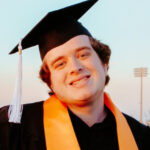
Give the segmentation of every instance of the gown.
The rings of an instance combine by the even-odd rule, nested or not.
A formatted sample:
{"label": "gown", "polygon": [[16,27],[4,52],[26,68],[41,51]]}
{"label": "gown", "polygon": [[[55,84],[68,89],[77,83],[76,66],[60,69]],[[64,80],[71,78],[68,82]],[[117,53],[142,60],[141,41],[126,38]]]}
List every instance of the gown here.
{"label": "gown", "polygon": [[[24,107],[22,117],[21,124],[8,123],[8,106],[6,106],[0,109],[0,150],[46,150],[46,145],[44,132],[43,119],[43,101],[39,102],[38,102],[30,104],[25,104]],[[80,146],[81,150],[95,150],[100,149],[104,147],[103,149],[107,150],[107,149],[112,150],[116,150],[118,149],[118,145],[116,132],[115,127],[115,122],[112,114],[109,112],[105,120],[100,124],[95,124],[92,128],[88,128],[85,123],[81,120],[70,111],[69,112],[69,113],[73,126],[78,142]],[[149,150],[150,148],[150,128],[138,122],[138,121],[131,117],[125,114],[123,114],[127,120],[128,123],[134,136],[136,142],[138,146],[139,150]],[[107,130],[110,130],[111,132],[110,136],[106,134]],[[104,126],[108,126],[106,129],[102,129],[103,127]],[[105,144],[109,147],[106,149]],[[104,139],[102,139],[102,138],[105,134]],[[90,134],[88,136],[88,134],[90,130]],[[104,132],[100,132],[100,131],[100,130]],[[106,141],[105,139],[107,139],[107,143]],[[110,144],[113,143],[114,145]],[[109,125],[112,124],[112,126]],[[88,137],[86,138],[83,137]]]}

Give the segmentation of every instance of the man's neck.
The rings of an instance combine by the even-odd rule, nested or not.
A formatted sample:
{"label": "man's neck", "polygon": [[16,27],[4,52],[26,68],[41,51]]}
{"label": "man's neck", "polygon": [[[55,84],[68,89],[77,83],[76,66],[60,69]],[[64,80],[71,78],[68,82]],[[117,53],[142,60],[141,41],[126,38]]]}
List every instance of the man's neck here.
{"label": "man's neck", "polygon": [[104,106],[104,98],[102,93],[100,96],[95,99],[90,101],[87,105],[82,106],[78,105],[68,105],[69,109],[77,116],[82,120],[90,127],[96,123],[98,123],[103,122],[103,121],[105,118],[107,114]]}

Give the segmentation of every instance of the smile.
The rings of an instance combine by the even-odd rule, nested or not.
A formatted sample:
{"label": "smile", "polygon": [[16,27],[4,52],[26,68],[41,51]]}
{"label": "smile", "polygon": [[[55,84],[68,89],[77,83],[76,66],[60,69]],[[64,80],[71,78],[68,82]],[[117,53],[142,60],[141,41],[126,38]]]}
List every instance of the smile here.
{"label": "smile", "polygon": [[69,84],[76,87],[77,86],[78,87],[82,86],[86,84],[90,77],[90,75],[86,75],[88,76],[84,76],[74,80]]}

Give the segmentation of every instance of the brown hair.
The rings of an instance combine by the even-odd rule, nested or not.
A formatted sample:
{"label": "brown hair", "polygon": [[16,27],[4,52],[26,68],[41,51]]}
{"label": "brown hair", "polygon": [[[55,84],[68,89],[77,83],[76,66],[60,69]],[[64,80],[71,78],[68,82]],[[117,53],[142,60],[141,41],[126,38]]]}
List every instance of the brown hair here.
{"label": "brown hair", "polygon": [[[108,45],[102,43],[94,38],[90,37],[89,38],[91,45],[98,55],[101,60],[103,64],[105,64],[109,65],[110,55],[111,55],[111,51]],[[106,77],[105,84],[106,85],[107,85],[110,79],[111,78],[107,75]]]}
{"label": "brown hair", "polygon": [[[91,45],[98,55],[101,60],[103,64],[107,64],[108,66],[109,62],[110,56],[111,55],[111,51],[109,47],[109,46],[106,45],[95,39],[91,37],[89,37],[89,38]],[[43,63],[40,70],[39,75],[42,81],[44,81],[51,90],[52,90],[50,84],[51,84],[50,79],[50,72],[48,68],[47,64]],[[110,79],[108,75],[106,76],[105,85],[107,85]],[[52,92],[49,93],[50,95],[54,93]]]}

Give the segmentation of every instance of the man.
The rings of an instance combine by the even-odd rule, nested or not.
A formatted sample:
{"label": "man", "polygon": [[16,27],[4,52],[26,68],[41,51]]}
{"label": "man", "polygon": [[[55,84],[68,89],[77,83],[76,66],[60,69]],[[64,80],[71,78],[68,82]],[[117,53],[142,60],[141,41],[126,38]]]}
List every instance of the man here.
{"label": "man", "polygon": [[[92,37],[88,30],[77,21],[96,1],[91,0],[50,13],[23,39],[22,43],[23,49],[33,46],[38,44],[43,62],[40,74],[43,81],[46,82],[52,91],[52,94],[50,98],[44,102],[40,102],[32,104],[28,104],[24,105],[21,124],[8,123],[8,107],[5,107],[0,110],[0,150],[7,150],[11,149],[16,150],[53,150],[99,150],[97,149],[110,150],[127,150],[148,149],[150,146],[149,142],[150,134],[150,128],[146,127],[127,115],[121,113],[112,102],[108,94],[104,93],[104,86],[108,83],[109,79],[107,72],[109,63],[110,54],[110,50],[108,46],[99,42]],[[11,53],[16,52],[17,48],[15,47]]]}

